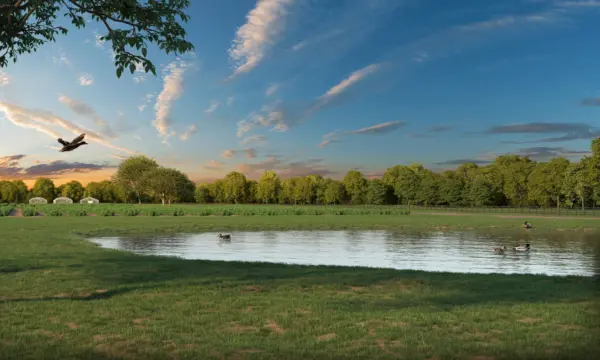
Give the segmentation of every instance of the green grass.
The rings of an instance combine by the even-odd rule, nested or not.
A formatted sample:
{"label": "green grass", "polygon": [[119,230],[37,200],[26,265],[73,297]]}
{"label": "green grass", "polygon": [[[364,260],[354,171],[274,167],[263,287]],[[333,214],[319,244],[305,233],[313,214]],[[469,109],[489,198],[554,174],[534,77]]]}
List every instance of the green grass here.
{"label": "green grass", "polygon": [[[574,277],[559,278],[527,275],[473,275],[333,267],[313,267],[183,260],[172,258],[141,256],[114,250],[105,250],[83,240],[84,234],[113,232],[134,233],[236,229],[366,228],[379,227],[427,226],[429,217],[418,215],[393,217],[369,216],[185,217],[117,217],[3,218],[0,224],[0,359],[396,359],[493,359],[594,359],[600,351],[598,319],[600,315],[600,296],[597,279]],[[564,221],[562,226],[581,225],[582,220]],[[452,220],[456,217],[439,217],[433,219]]]}
{"label": "green grass", "polygon": [[152,204],[139,205],[135,204],[67,204],[61,205],[48,204],[44,205],[20,205],[21,210],[34,209],[41,215],[55,216],[57,208],[65,215],[74,216],[84,213],[105,216],[112,216],[116,215],[123,216],[230,216],[234,215],[243,216],[270,216],[295,215],[409,215],[409,210],[400,207],[384,206],[354,207],[350,206],[313,206],[269,205],[184,205],[180,204],[171,206]]}
{"label": "green grass", "polygon": [[145,204],[141,205],[133,204],[82,204],[62,205],[48,204],[46,205],[18,205],[23,213],[27,212],[31,216],[56,216],[55,209],[60,208],[63,216],[85,216],[90,215],[109,216],[259,216],[304,215],[372,215],[398,216],[413,213],[446,213],[485,214],[503,216],[522,216],[583,217],[600,217],[600,209],[588,209],[584,211],[580,209],[530,208],[483,207],[479,208],[459,207],[386,206],[366,205],[338,205],[334,206],[312,205],[268,205],[246,204],[176,204],[172,206],[164,206],[157,204]]}

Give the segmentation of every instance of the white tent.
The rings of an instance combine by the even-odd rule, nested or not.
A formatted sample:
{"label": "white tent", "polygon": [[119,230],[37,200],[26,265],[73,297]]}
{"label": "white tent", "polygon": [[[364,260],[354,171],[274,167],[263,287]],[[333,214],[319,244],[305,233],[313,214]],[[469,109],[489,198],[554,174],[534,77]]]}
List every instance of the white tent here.
{"label": "white tent", "polygon": [[80,200],[80,203],[83,204],[97,204],[101,202],[97,199],[92,197],[87,197],[85,198]]}
{"label": "white tent", "polygon": [[54,205],[55,204],[73,204],[73,200],[67,197],[59,197],[53,200]]}
{"label": "white tent", "polygon": [[29,200],[29,204],[47,204],[48,202],[45,198],[39,197],[34,197]]}

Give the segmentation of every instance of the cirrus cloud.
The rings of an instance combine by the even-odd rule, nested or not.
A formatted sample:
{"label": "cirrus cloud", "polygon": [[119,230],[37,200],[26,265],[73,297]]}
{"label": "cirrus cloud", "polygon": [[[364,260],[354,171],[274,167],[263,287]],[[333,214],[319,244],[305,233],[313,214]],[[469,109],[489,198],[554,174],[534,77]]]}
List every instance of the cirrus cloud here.
{"label": "cirrus cloud", "polygon": [[258,0],[255,7],[246,15],[247,22],[238,29],[234,40],[229,52],[230,59],[236,62],[233,73],[229,78],[248,72],[257,66],[264,58],[267,52],[273,45],[276,41],[278,36],[284,29],[284,20],[287,14],[286,7],[292,4],[295,0]]}
{"label": "cirrus cloud", "polygon": [[383,123],[379,124],[354,130],[346,131],[342,132],[338,131],[329,133],[324,135],[322,140],[318,147],[323,148],[333,143],[339,142],[341,137],[349,135],[380,135],[389,133],[394,131],[406,125],[406,122],[402,121],[390,121]]}

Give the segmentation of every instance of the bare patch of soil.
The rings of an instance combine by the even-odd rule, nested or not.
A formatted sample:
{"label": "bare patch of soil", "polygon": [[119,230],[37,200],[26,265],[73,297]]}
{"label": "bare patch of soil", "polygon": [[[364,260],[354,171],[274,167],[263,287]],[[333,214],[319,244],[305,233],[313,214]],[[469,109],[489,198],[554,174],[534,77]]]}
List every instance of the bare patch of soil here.
{"label": "bare patch of soil", "polygon": [[334,333],[329,333],[317,337],[316,340],[319,342],[324,341],[328,341],[334,339],[337,335]]}
{"label": "bare patch of soil", "polygon": [[278,333],[278,334],[282,334],[286,331],[284,329],[279,326],[276,322],[272,320],[268,320],[266,327],[272,331]]}
{"label": "bare patch of soil", "polygon": [[247,326],[239,324],[235,322],[232,322],[229,327],[226,328],[227,331],[237,333],[256,332],[260,329],[254,326]]}
{"label": "bare patch of soil", "polygon": [[541,319],[536,318],[532,318],[526,317],[527,318],[522,318],[518,320],[519,322],[524,323],[534,323],[541,320]]}
{"label": "bare patch of soil", "polygon": [[19,208],[14,208],[9,215],[10,216],[19,217],[23,217],[23,214],[21,209]]}

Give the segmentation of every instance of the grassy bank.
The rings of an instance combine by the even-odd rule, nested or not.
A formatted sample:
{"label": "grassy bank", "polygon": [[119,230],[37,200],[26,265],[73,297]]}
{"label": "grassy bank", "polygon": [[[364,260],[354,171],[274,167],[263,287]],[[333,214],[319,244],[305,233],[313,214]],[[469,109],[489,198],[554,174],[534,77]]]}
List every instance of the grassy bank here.
{"label": "grassy bank", "polygon": [[443,214],[413,213],[409,215],[394,216],[378,215],[324,215],[320,216],[302,215],[252,216],[235,215],[231,216],[164,216],[156,217],[134,216],[64,216],[20,217],[12,216],[0,218],[0,228],[6,224],[21,224],[31,221],[46,227],[61,229],[67,220],[69,224],[80,224],[84,227],[100,231],[113,231],[121,229],[128,229],[153,231],[208,230],[256,230],[317,229],[389,229],[408,228],[431,229],[463,229],[467,230],[482,229],[490,229],[523,231],[522,222],[528,219],[535,227],[528,232],[539,232],[561,230],[600,231],[600,220],[593,218],[542,218],[503,216],[488,214]]}
{"label": "grassy bank", "polygon": [[311,217],[307,216],[172,218],[4,218],[0,222],[0,359],[370,359],[593,359],[600,350],[598,319],[600,302],[597,280],[590,278],[553,278],[541,276],[468,275],[332,267],[310,267],[180,260],[171,258],[145,257],[117,251],[101,249],[82,240],[81,234],[113,229],[123,232],[158,231],[191,231],[200,229],[269,228],[306,228],[316,222],[317,226],[392,226],[398,221],[426,224],[428,218],[413,215],[405,217]]}
{"label": "grassy bank", "polygon": [[28,217],[43,216],[88,216],[92,215],[108,217],[113,216],[260,216],[303,215],[336,215],[340,216],[369,215],[398,216],[414,213],[443,214],[461,214],[536,217],[556,217],[595,218],[600,219],[600,210],[563,209],[535,208],[504,208],[500,207],[462,208],[407,206],[341,205],[330,206],[318,205],[268,205],[246,204],[176,204],[172,206],[164,206],[157,204],[145,204],[141,205],[133,204],[81,204],[59,205],[52,204],[40,205],[18,204],[0,204],[0,216],[24,216]]}

